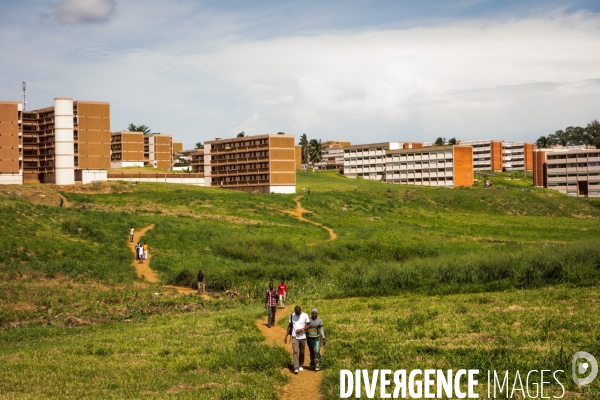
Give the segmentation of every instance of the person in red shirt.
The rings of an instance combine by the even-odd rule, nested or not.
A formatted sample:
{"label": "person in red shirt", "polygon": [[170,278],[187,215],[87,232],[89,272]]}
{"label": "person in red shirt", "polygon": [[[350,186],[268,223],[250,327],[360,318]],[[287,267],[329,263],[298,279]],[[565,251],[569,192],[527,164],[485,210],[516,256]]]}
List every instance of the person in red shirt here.
{"label": "person in red shirt", "polygon": [[278,287],[278,295],[280,304],[280,308],[284,308],[285,307],[285,303],[286,295],[288,290],[288,286],[284,283],[284,279],[281,279],[281,283]]}

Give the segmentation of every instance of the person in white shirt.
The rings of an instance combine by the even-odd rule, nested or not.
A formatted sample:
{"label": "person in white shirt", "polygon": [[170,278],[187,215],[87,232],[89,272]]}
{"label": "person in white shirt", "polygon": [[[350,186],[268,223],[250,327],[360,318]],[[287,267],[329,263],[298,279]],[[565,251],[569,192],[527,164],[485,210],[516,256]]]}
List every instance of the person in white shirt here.
{"label": "person in white shirt", "polygon": [[304,358],[306,342],[306,332],[310,327],[310,319],[307,314],[302,312],[300,306],[296,306],[294,313],[290,315],[288,329],[283,343],[287,344],[287,339],[291,334],[292,338],[293,359],[294,365],[294,373],[297,374],[303,370]]}

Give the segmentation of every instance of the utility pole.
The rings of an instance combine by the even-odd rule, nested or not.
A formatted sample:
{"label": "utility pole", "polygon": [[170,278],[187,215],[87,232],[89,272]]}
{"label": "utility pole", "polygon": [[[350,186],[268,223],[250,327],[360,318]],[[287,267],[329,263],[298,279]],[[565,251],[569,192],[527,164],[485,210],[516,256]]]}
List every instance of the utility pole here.
{"label": "utility pole", "polygon": [[26,82],[24,81],[22,82],[23,100],[23,109],[25,112],[27,102],[26,101]]}

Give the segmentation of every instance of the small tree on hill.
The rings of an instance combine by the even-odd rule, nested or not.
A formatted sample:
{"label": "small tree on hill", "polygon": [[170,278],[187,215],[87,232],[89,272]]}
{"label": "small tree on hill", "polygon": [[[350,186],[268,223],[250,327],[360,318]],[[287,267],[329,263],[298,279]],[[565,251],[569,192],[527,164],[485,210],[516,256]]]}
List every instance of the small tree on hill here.
{"label": "small tree on hill", "polygon": [[195,149],[204,149],[204,146],[202,142],[197,142],[195,146]]}
{"label": "small tree on hill", "polygon": [[438,137],[435,142],[435,145],[442,146],[440,145],[444,145],[445,141],[445,138],[439,137]]}
{"label": "small tree on hill", "polygon": [[237,134],[237,138],[240,138],[245,137],[245,132],[243,131]]}
{"label": "small tree on hill", "polygon": [[457,144],[457,140],[454,137],[450,139],[449,138],[448,143],[450,145],[455,145]]}

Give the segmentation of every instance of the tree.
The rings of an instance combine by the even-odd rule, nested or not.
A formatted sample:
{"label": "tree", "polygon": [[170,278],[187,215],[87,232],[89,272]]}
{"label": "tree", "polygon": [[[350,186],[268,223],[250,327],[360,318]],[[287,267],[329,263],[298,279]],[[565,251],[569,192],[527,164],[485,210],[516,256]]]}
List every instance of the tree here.
{"label": "tree", "polygon": [[596,148],[600,148],[600,123],[598,120],[594,120],[590,123],[589,123],[585,129],[585,133],[586,141],[588,144],[596,146]]}
{"label": "tree", "polygon": [[438,137],[435,142],[435,146],[436,145],[440,146],[445,144],[445,138],[439,137]]}
{"label": "tree", "polygon": [[311,139],[308,146],[309,160],[311,162],[317,162],[321,161],[323,154],[323,149],[321,144],[321,140]]}
{"label": "tree", "polygon": [[308,161],[308,148],[309,142],[307,138],[307,136],[304,132],[300,138],[300,142],[297,144],[301,146],[301,151],[302,163],[307,165]]}
{"label": "tree", "polygon": [[457,144],[457,140],[454,137],[450,139],[449,138],[448,143],[450,145],[455,145]]}
{"label": "tree", "polygon": [[536,147],[539,148],[549,148],[550,146],[549,142],[547,137],[543,136],[541,136],[536,142]]}
{"label": "tree", "polygon": [[245,137],[245,132],[243,131],[237,134],[237,138],[240,138]]}
{"label": "tree", "polygon": [[127,128],[128,131],[131,132],[141,132],[145,135],[149,135],[151,133],[151,129],[148,126],[144,125],[140,125],[138,126],[132,123],[130,123]]}
{"label": "tree", "polygon": [[197,142],[195,146],[195,149],[204,149],[204,146],[202,142]]}

